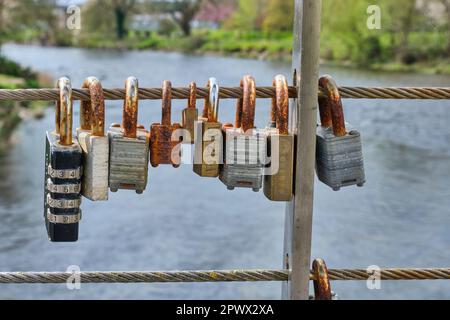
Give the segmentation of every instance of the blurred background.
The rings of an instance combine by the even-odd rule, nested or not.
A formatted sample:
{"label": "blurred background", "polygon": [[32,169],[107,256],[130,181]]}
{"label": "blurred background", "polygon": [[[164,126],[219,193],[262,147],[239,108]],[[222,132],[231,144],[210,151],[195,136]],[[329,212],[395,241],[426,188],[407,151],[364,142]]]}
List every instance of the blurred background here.
{"label": "blurred background", "polygon": [[[29,103],[1,102],[0,114],[0,271],[64,271],[73,264],[84,270],[149,270],[278,268],[282,265],[284,205],[270,202],[261,195],[245,190],[227,191],[220,181],[200,178],[186,165],[178,169],[163,167],[149,170],[149,188],[142,197],[125,191],[110,195],[109,203],[84,202],[79,242],[75,244],[53,244],[48,242],[42,216],[45,130],[53,130],[53,110],[48,103],[37,102]],[[0,88],[32,88],[52,86],[58,77],[69,75],[77,88],[87,76],[95,75],[108,88],[121,88],[129,75],[138,77],[141,87],[159,87],[166,78],[176,86],[187,86],[192,80],[202,85],[213,75],[224,86],[236,86],[243,75],[252,74],[260,86],[271,85],[274,75],[281,73],[291,78],[293,0],[182,0],[178,1],[100,0],[73,1],[37,0],[0,0]],[[450,101],[394,101],[344,100],[346,119],[363,134],[367,181],[365,188],[348,188],[336,193],[317,181],[313,237],[313,257],[323,257],[331,268],[366,267],[449,267],[450,260],[448,227],[450,223]],[[450,0],[371,0],[324,0],[321,51],[321,74],[329,73],[343,86],[450,86]],[[81,290],[71,291],[60,285],[0,285],[0,299],[280,299],[281,284],[258,284],[82,285]],[[333,288],[342,299],[450,299],[450,282],[383,282],[381,290],[369,291],[364,283],[333,283]],[[141,101],[138,119],[147,127],[161,119],[159,101]],[[381,28],[373,31],[367,27],[368,5],[379,5],[381,12]],[[257,126],[264,127],[269,119],[269,100],[257,100]],[[107,123],[120,122],[122,102],[107,102]],[[221,101],[220,119],[225,123],[233,120],[235,101]],[[186,101],[175,101],[172,120],[179,122]],[[76,103],[74,127],[78,126],[78,107]]]}

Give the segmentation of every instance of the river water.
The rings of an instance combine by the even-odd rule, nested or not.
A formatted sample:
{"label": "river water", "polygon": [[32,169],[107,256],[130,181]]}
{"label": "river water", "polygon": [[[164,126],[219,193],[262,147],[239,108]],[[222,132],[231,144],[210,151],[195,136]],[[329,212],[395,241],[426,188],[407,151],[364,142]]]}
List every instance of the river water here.
{"label": "river water", "polygon": [[[217,180],[202,179],[194,174],[188,165],[176,170],[166,166],[150,170],[148,191],[142,197],[129,192],[112,193],[108,203],[83,202],[84,217],[80,227],[80,241],[75,244],[53,244],[48,242],[42,218],[44,140],[45,131],[53,127],[53,109],[49,108],[43,120],[32,120],[22,123],[14,137],[15,143],[8,155],[0,159],[0,271],[64,271],[73,264],[85,271],[100,270],[150,270],[279,268],[282,264],[284,205],[267,201],[262,194],[244,190],[230,192]],[[450,149],[450,101],[391,101],[345,100],[346,119],[363,133],[367,181],[365,188],[348,188],[336,193],[319,182],[316,187],[313,244],[313,257],[323,257],[331,268],[366,267],[373,265],[384,267],[450,267]],[[160,86],[163,80],[170,79],[174,86],[186,86],[192,79],[203,85],[210,76],[215,76],[223,86],[237,86],[241,75],[248,74],[255,76],[258,85],[269,85],[277,73],[291,74],[289,64],[230,58],[189,56],[177,53],[44,48],[31,46],[5,45],[1,51],[8,57],[54,77],[69,75],[75,87],[79,87],[85,77],[92,75],[99,77],[105,87],[122,87],[127,76],[137,76],[142,87]],[[4,285],[0,287],[0,298],[87,299],[280,299],[281,285],[276,283],[238,284],[102,285],[82,285],[81,290],[70,291],[63,285]],[[419,299],[450,298],[450,282],[383,282],[380,290],[368,290],[365,282],[333,283],[333,288],[342,299]],[[335,68],[323,68],[320,72],[332,74],[341,85],[380,86],[450,86],[450,77],[407,74],[367,72]],[[147,126],[160,120],[159,102],[142,101],[139,114],[140,122]],[[110,102],[107,106],[107,123],[120,122],[121,102]],[[264,126],[268,120],[269,101],[258,100],[257,125]],[[225,122],[234,119],[234,101],[223,101],[220,116]],[[178,121],[185,101],[175,101],[174,106],[174,120]]]}

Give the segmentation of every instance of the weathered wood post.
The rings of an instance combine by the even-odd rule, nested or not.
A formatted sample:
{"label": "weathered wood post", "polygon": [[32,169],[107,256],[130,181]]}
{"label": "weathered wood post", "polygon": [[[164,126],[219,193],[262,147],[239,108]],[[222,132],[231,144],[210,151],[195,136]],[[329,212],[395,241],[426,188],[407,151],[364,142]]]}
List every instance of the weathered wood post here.
{"label": "weathered wood post", "polygon": [[295,195],[293,201],[287,205],[286,213],[284,267],[291,270],[291,276],[289,281],[283,285],[283,299],[307,300],[309,295],[313,210],[315,167],[317,110],[318,100],[319,56],[322,0],[295,0],[294,40],[292,69],[294,77],[294,84],[298,89],[298,97],[291,106],[291,126],[293,131],[297,136],[295,184]]}

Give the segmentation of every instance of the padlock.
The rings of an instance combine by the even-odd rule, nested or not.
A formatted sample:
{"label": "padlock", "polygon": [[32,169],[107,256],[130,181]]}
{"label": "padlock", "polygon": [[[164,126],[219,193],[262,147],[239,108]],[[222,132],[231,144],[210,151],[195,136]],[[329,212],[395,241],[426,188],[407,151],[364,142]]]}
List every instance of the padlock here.
{"label": "padlock", "polygon": [[108,134],[110,144],[109,171],[109,187],[112,192],[116,192],[120,189],[131,190],[135,190],[137,194],[141,194],[145,191],[147,184],[149,160],[149,132],[137,124],[138,120],[138,80],[133,77],[129,77],[126,82],[126,95],[123,110],[123,118],[122,125],[116,124],[111,125]]}
{"label": "padlock", "polygon": [[[188,102],[188,107],[183,110],[182,119],[182,128],[186,130],[186,132],[184,136],[183,143],[188,144],[194,144],[195,138],[195,123],[198,119],[198,111],[196,107],[196,103],[197,87],[195,82],[190,83],[190,92]],[[189,136],[186,135],[188,132]]]}
{"label": "padlock", "polygon": [[[180,163],[179,151],[178,149],[180,142],[176,138],[174,134],[176,131],[181,129],[181,125],[177,123],[171,124],[171,115],[172,93],[171,95],[172,86],[170,81],[164,81],[162,99],[162,123],[152,124],[150,134],[150,162],[153,167],[157,167],[161,164],[171,164],[175,167],[179,167]],[[178,150],[177,154],[174,153]]]}
{"label": "padlock", "polygon": [[231,190],[238,188],[250,188],[257,193],[262,187],[262,180],[263,166],[265,162],[266,148],[266,131],[255,128],[254,122],[255,118],[256,96],[256,87],[254,78],[250,76],[245,76],[240,83],[243,90],[243,97],[237,101],[236,122],[235,127],[231,127],[227,125],[223,127],[224,143],[224,163],[221,169],[220,180]]}
{"label": "padlock", "polygon": [[316,169],[319,180],[327,185],[337,192],[343,187],[355,185],[362,187],[365,182],[365,174],[362,147],[362,141],[360,133],[349,125],[345,123],[341,97],[336,83],[331,76],[325,76],[320,78],[319,85],[325,96],[319,98],[319,103],[321,122],[317,129],[317,138]]}
{"label": "padlock", "polygon": [[267,129],[268,137],[267,142],[268,154],[270,161],[265,168],[264,183],[264,193],[267,198],[272,201],[290,201],[293,196],[294,166],[295,135],[289,133],[289,97],[288,84],[286,79],[282,74],[275,77],[273,84],[276,89],[276,96],[272,99],[271,118],[271,126]]}
{"label": "padlock", "polygon": [[194,172],[203,177],[217,178],[219,176],[220,166],[223,162],[222,145],[222,124],[218,122],[219,102],[219,86],[215,78],[210,78],[207,86],[210,90],[209,95],[205,100],[205,106],[203,116],[196,121],[194,163],[193,168]]}
{"label": "padlock", "polygon": [[72,141],[73,101],[71,83],[69,79],[64,77],[58,80],[57,86],[60,92],[60,99],[56,104],[56,130],[52,132],[47,132],[45,164],[45,185],[44,214],[45,222],[49,239],[53,242],[74,242],[78,240],[79,221],[81,220],[81,189],[82,167],[82,151],[80,146],[77,141]]}
{"label": "padlock", "polygon": [[89,89],[91,101],[82,101],[80,107],[80,127],[77,131],[78,140],[83,152],[83,166],[82,195],[92,201],[104,201],[108,200],[108,193],[109,189],[108,185],[109,163],[109,140],[105,133],[105,105],[103,89],[99,80],[94,77],[89,77],[83,82],[82,88]]}

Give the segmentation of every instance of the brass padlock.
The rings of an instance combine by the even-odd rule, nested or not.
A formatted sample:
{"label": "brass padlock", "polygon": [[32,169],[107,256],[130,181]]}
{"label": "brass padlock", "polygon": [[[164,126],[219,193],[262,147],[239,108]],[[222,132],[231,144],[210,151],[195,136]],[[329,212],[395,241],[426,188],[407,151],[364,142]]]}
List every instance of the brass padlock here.
{"label": "brass padlock", "polygon": [[126,94],[123,111],[123,120],[122,125],[116,124],[111,125],[108,133],[110,144],[110,157],[109,184],[111,192],[116,192],[120,189],[130,190],[134,190],[139,194],[143,193],[147,186],[149,157],[149,132],[137,124],[138,120],[138,79],[131,77],[126,80]]}
{"label": "brass padlock", "polygon": [[179,147],[180,142],[175,139],[174,132],[181,129],[181,125],[177,123],[173,124],[171,122],[172,86],[170,81],[164,81],[162,93],[162,123],[152,124],[150,134],[150,162],[153,167],[157,167],[161,164],[171,164],[175,167],[180,166]]}
{"label": "brass padlock", "polygon": [[82,101],[80,107],[80,127],[77,131],[78,140],[83,152],[83,168],[82,195],[92,201],[104,201],[108,200],[109,149],[109,140],[105,133],[105,106],[104,95],[101,83],[96,77],[89,77],[83,82],[82,88],[89,89],[91,101]]}
{"label": "brass padlock", "polygon": [[74,242],[78,240],[79,221],[81,220],[81,189],[82,167],[82,151],[77,141],[72,141],[72,131],[73,103],[71,81],[67,78],[60,78],[57,84],[60,94],[60,99],[56,104],[56,130],[52,132],[47,132],[45,163],[45,183],[44,214],[45,222],[49,239],[53,242]]}
{"label": "brass padlock", "polygon": [[276,128],[276,132],[272,128],[268,130],[268,154],[270,158],[270,162],[265,170],[264,185],[264,193],[267,198],[272,201],[289,201],[293,198],[294,164],[294,159],[295,139],[294,135],[290,134],[288,125],[289,121],[289,97],[288,84],[286,78],[279,74],[274,80],[274,85],[276,88],[276,97],[272,99],[271,119],[275,118]]}
{"label": "brass padlock", "polygon": [[203,177],[217,178],[219,176],[220,166],[223,162],[222,124],[218,122],[219,102],[219,86],[215,78],[210,78],[207,86],[210,90],[209,97],[205,99],[205,108],[202,116],[196,124],[195,143],[194,166],[193,165],[194,172]]}
{"label": "brass padlock", "polygon": [[[195,138],[195,124],[198,119],[198,111],[196,107],[196,103],[197,87],[195,82],[190,83],[190,92],[188,102],[188,107],[183,110],[182,117],[182,126],[186,131],[183,139],[183,143],[189,144],[194,144]],[[189,136],[186,135],[189,134]]]}

